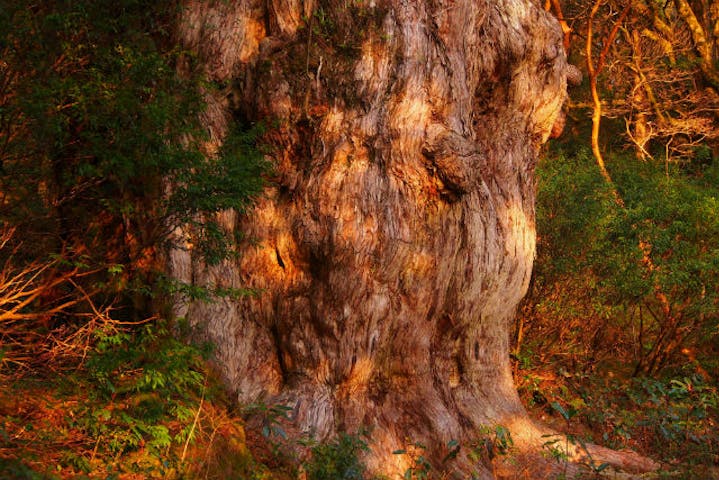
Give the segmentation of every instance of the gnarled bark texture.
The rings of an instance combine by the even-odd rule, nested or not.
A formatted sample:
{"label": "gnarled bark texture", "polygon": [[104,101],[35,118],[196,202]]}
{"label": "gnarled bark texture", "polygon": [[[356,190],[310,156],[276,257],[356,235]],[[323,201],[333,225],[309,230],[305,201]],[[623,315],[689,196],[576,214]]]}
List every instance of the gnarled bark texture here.
{"label": "gnarled bark texture", "polygon": [[[405,456],[391,454],[408,440],[427,444],[430,458],[442,458],[447,441],[472,442],[481,426],[511,425],[526,416],[514,389],[509,366],[508,328],[516,306],[527,289],[535,252],[534,169],[538,148],[547,138],[566,95],[567,67],[559,24],[530,0],[311,1],[307,0],[189,0],[183,11],[178,34],[184,45],[197,51],[211,78],[228,86],[227,97],[210,96],[207,125],[218,144],[235,117],[266,122],[277,179],[246,218],[225,214],[226,227],[244,231],[248,240],[239,260],[208,268],[188,251],[173,251],[170,266],[176,277],[193,283],[256,288],[262,293],[244,300],[186,304],[178,308],[216,344],[216,357],[228,383],[243,403],[263,399],[292,406],[292,417],[298,428],[323,440],[338,430],[373,429],[369,466],[378,472],[401,472],[407,467]],[[472,469],[465,458],[456,463],[460,471]]]}

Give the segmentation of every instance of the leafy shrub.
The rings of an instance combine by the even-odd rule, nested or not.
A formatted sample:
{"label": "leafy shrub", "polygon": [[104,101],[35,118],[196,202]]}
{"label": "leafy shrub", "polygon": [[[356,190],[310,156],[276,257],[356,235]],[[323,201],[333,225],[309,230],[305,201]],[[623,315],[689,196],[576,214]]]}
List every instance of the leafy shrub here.
{"label": "leafy shrub", "polygon": [[310,462],[306,463],[304,467],[309,480],[361,480],[365,478],[366,468],[359,458],[362,453],[368,450],[366,442],[358,435],[352,435],[342,432],[334,441],[317,445],[311,449],[312,457]]}
{"label": "leafy shrub", "polygon": [[[113,292],[134,293],[133,306],[147,293],[158,268],[155,260],[176,227],[189,225],[196,246],[211,264],[231,254],[234,237],[221,230],[213,216],[229,207],[242,211],[263,188],[262,174],[267,167],[255,143],[260,130],[251,126],[232,129],[219,153],[210,156],[206,146],[209,137],[199,120],[205,105],[203,96],[211,93],[213,87],[191,68],[192,53],[178,50],[170,41],[167,30],[174,13],[175,1],[157,2],[149,9],[144,1],[124,0],[117,2],[36,2],[31,9],[13,2],[2,2],[0,23],[12,26],[0,33],[5,82],[0,87],[1,162],[0,187],[5,198],[0,209],[0,221],[17,227],[23,239],[22,252],[29,258],[53,254],[84,263],[92,271],[99,268],[84,284],[90,292],[98,285]],[[105,276],[106,267],[112,267],[117,275]],[[191,66],[179,73],[178,64]]]}
{"label": "leafy shrub", "polygon": [[[205,395],[204,383],[207,374],[202,351],[197,347],[178,340],[160,322],[152,322],[130,331],[102,329],[96,332],[98,343],[87,364],[87,370],[94,388],[86,393],[95,399],[96,406],[84,416],[82,426],[94,437],[102,436],[108,440],[105,445],[109,453],[121,453],[144,445],[158,453],[174,442],[184,442],[191,434],[191,422],[200,397]],[[173,433],[164,424],[173,420],[183,427]]]}
{"label": "leafy shrub", "polygon": [[678,167],[666,170],[665,165],[617,156],[611,159],[612,175],[623,204],[616,203],[612,189],[601,177],[588,152],[580,150],[572,156],[557,154],[540,164],[537,212],[538,238],[538,258],[532,290],[526,317],[530,327],[544,333],[531,336],[544,342],[544,349],[538,345],[528,346],[535,351],[543,351],[561,339],[562,353],[591,368],[600,358],[618,355],[633,358],[635,373],[653,373],[678,360],[683,349],[696,347],[697,352],[707,352],[703,361],[711,360],[719,325],[719,293],[715,287],[719,282],[719,250],[715,241],[719,236],[719,164],[711,164],[698,175]]}
{"label": "leafy shrub", "polygon": [[[716,371],[719,300],[719,251],[716,240],[719,236],[719,163],[700,150],[698,159],[681,163],[645,162],[615,153],[605,157],[615,185],[605,183],[587,149],[577,148],[570,154],[551,152],[538,167],[537,227],[538,233],[538,254],[532,285],[519,320],[524,341],[515,352],[519,389],[526,402],[544,416],[555,420],[554,427],[568,433],[550,438],[546,448],[561,461],[562,445],[586,439],[616,448],[632,448],[673,466],[688,478],[708,478],[717,454],[716,417],[717,385],[710,372]],[[595,472],[602,465],[589,465]],[[622,201],[617,203],[614,188]]]}

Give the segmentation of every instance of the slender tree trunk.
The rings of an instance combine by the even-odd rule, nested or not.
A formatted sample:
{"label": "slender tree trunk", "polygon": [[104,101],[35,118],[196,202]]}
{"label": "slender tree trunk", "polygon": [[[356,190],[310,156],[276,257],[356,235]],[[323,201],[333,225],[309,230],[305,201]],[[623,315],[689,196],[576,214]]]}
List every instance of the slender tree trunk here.
{"label": "slender tree trunk", "polygon": [[[373,432],[368,464],[377,472],[403,472],[408,458],[391,454],[408,440],[424,442],[431,460],[442,459],[450,439],[466,445],[479,437],[479,427],[503,424],[519,440],[532,432],[513,385],[509,361],[509,324],[527,288],[535,253],[534,170],[539,145],[546,140],[566,95],[567,67],[559,24],[530,0],[471,1],[467,0],[381,1],[221,0],[187,2],[177,32],[184,45],[195,50],[213,80],[233,87],[232,98],[210,97],[206,121],[215,143],[220,144],[233,116],[266,123],[276,179],[247,218],[228,212],[223,219],[228,228],[241,229],[248,239],[239,260],[208,268],[188,250],[172,252],[170,266],[174,275],[187,282],[258,289],[259,295],[241,300],[183,304],[178,308],[215,343],[217,363],[241,402],[263,401],[291,405],[293,422],[299,430],[323,440],[337,431],[370,427]],[[462,452],[455,468],[489,478],[489,470],[471,465]]]}
{"label": "slender tree trunk", "polygon": [[[590,138],[591,146],[601,174],[608,184],[614,185],[604,161],[599,142],[599,137],[602,114],[602,106],[598,90],[597,80],[603,68],[610,48],[623,22],[631,8],[631,3],[627,4],[604,42],[604,46],[596,62],[592,53],[594,40],[593,25],[595,17],[602,4],[602,0],[595,0],[589,15],[587,22],[585,52],[587,72],[593,104],[592,117],[592,128]],[[621,203],[619,194],[615,191],[616,202]]]}
{"label": "slender tree trunk", "polygon": [[562,8],[559,0],[546,0],[545,5],[545,10],[549,11],[553,11],[561,27],[563,34],[563,44],[565,52],[569,52],[571,45],[571,39],[573,31],[564,16]]}

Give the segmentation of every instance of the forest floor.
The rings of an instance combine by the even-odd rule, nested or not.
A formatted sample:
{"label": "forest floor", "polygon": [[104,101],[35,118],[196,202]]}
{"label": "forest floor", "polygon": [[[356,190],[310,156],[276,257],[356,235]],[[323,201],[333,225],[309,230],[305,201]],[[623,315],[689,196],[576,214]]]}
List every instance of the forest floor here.
{"label": "forest floor", "polygon": [[[301,477],[282,431],[272,428],[283,410],[265,406],[265,422],[257,428],[246,428],[242,414],[223,395],[199,402],[184,423],[191,428],[192,441],[182,434],[183,422],[162,420],[153,425],[167,434],[167,441],[137,420],[137,408],[151,408],[151,398],[131,398],[127,400],[88,398],[82,384],[56,380],[25,378],[0,389],[0,479],[47,479],[98,478],[136,480],[147,478],[209,478],[288,479]],[[652,478],[707,479],[719,478],[719,432],[716,413],[717,389],[701,382],[699,377],[668,380],[633,379],[608,370],[585,375],[546,367],[516,370],[519,392],[533,419],[559,433],[548,437],[542,455],[558,466],[555,478]],[[560,450],[562,446],[572,444],[580,448],[589,442],[621,450],[632,450],[661,463],[660,472],[641,475],[617,473],[596,464],[564,471],[567,460]],[[495,460],[497,478],[513,478],[502,475],[502,463],[522,461],[520,455],[514,458],[510,442],[508,450]],[[438,468],[422,478],[446,478]]]}
{"label": "forest floor", "polygon": [[[556,366],[515,370],[516,382],[522,399],[532,419],[560,433],[547,439],[545,455],[561,463],[566,461],[557,447],[567,442],[579,446],[592,443],[623,451],[630,450],[657,462],[662,466],[657,473],[638,477],[642,478],[719,479],[719,429],[717,413],[717,385],[708,384],[699,374],[668,379],[635,378],[628,374],[623,366],[618,364],[613,368],[606,368],[587,374],[572,372]],[[584,468],[586,476],[595,473],[600,465]],[[613,473],[609,478],[624,478]]]}

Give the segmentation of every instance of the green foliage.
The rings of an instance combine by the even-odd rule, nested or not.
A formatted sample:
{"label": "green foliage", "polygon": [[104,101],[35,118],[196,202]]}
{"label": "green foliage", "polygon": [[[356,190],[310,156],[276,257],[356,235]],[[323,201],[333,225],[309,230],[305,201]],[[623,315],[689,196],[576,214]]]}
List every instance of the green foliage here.
{"label": "green foliage", "polygon": [[362,453],[368,451],[367,444],[360,435],[353,435],[342,433],[333,441],[317,445],[311,449],[312,455],[311,460],[303,466],[309,480],[361,480],[365,478],[366,468],[359,458]]}
{"label": "green foliage", "polygon": [[208,158],[203,145],[208,135],[198,119],[204,107],[201,91],[213,88],[192,71],[178,74],[177,63],[191,64],[191,53],[179,51],[168,42],[166,18],[172,15],[175,2],[157,2],[151,7],[134,0],[118,2],[40,2],[31,9],[3,1],[1,22],[13,26],[0,34],[5,77],[9,80],[3,84],[0,124],[4,126],[1,156],[0,186],[6,198],[0,210],[1,221],[23,226],[25,237],[43,243],[44,248],[81,251],[96,263],[126,266],[126,273],[149,268],[141,263],[149,248],[160,246],[176,226],[190,224],[197,236],[195,243],[212,263],[230,255],[232,239],[212,219],[212,214],[231,207],[242,211],[261,189],[265,164],[254,143],[260,130],[251,128],[232,131],[217,158]]}
{"label": "green foliage", "polygon": [[717,455],[717,447],[719,440],[714,423],[719,410],[719,394],[716,386],[710,385],[698,375],[686,377],[663,379],[637,378],[623,385],[611,385],[608,389],[620,389],[625,393],[618,397],[603,391],[601,387],[594,394],[586,393],[590,406],[582,412],[592,424],[604,425],[602,441],[614,447],[624,447],[631,441],[637,441],[642,438],[650,441],[649,447],[667,457],[685,456],[691,453],[693,462],[710,459]]}
{"label": "green foliage", "polygon": [[261,424],[261,433],[266,439],[275,436],[286,440],[287,436],[282,424],[282,420],[289,419],[289,414],[292,410],[291,407],[283,405],[268,405],[261,402],[246,405],[243,409],[245,415],[260,418]]}
{"label": "green foliage", "polygon": [[406,448],[393,451],[393,454],[398,455],[406,455],[409,457],[411,464],[404,473],[403,478],[405,480],[426,480],[430,478],[432,466],[425,454],[426,446],[419,442],[414,442]]}
{"label": "green foliage", "polygon": [[[140,328],[122,330],[106,328],[95,331],[97,340],[84,369],[57,379],[51,386],[45,381],[37,383],[62,399],[62,417],[48,424],[41,418],[26,422],[22,430],[34,430],[63,446],[54,456],[58,469],[87,473],[98,471],[98,466],[145,475],[153,478],[170,476],[182,470],[184,453],[180,456],[179,449],[194,440],[196,419],[203,401],[215,399],[217,390],[213,382],[209,381],[202,349],[179,340],[158,322],[148,322]],[[14,386],[19,392],[32,390],[34,382],[23,380]],[[8,451],[22,451],[23,447],[8,440],[6,447]],[[63,438],[72,438],[73,442],[61,443]],[[10,419],[8,426],[18,421]]]}
{"label": "green foliage", "polygon": [[564,341],[569,353],[591,357],[606,342],[611,342],[613,348],[623,348],[634,353],[637,370],[649,373],[660,369],[685,346],[711,345],[716,340],[719,308],[719,251],[716,241],[719,236],[719,165],[712,163],[698,174],[676,166],[667,171],[666,166],[619,156],[611,159],[612,174],[623,205],[616,202],[610,185],[603,181],[589,152],[581,150],[571,156],[559,154],[545,160],[538,170],[539,180],[537,218],[539,242],[533,296],[539,300],[535,310],[538,317],[551,318],[554,326],[581,324]]}
{"label": "green foliage", "polygon": [[[719,165],[706,148],[696,150],[696,157],[681,163],[643,161],[609,152],[605,157],[615,185],[605,183],[589,151],[577,147],[572,153],[553,152],[539,165],[537,216],[538,254],[530,297],[523,312],[524,342],[515,356],[518,370],[546,368],[554,361],[555,374],[519,372],[520,392],[531,407],[561,420],[557,429],[567,432],[546,438],[545,452],[563,464],[567,447],[573,444],[582,450],[585,439],[616,448],[630,448],[672,464],[689,478],[703,478],[711,474],[702,470],[716,458],[716,385],[709,372],[716,371],[716,350],[719,321],[719,251],[716,240],[719,236]],[[595,474],[607,467],[588,457],[587,468]],[[623,202],[616,202],[614,188]]]}
{"label": "green foliage", "polygon": [[[171,337],[161,341],[165,346],[152,349],[161,355],[156,359],[135,360],[129,365],[118,365],[111,359],[93,359],[93,368],[51,380],[24,378],[0,391],[0,425],[0,448],[7,460],[0,460],[0,478],[86,478],[105,477],[110,473],[116,478],[234,478],[263,479],[274,478],[265,466],[255,460],[247,449],[241,419],[230,414],[228,400],[222,396],[218,380],[206,371],[185,373],[186,369],[207,368],[201,361],[202,350],[178,344]],[[109,389],[106,382],[96,383],[86,377],[96,373],[95,367],[115,385]],[[132,341],[133,347],[141,350],[157,341],[143,340],[139,335]],[[186,383],[184,387],[153,379],[159,377],[171,378]],[[160,375],[146,375],[155,369]],[[103,356],[113,356],[112,348]],[[185,367],[182,359],[189,361]],[[153,331],[155,337],[162,335]]]}
{"label": "green foliage", "polygon": [[229,209],[233,209],[238,212],[245,212],[249,199],[259,194],[263,186],[262,174],[268,167],[256,145],[256,139],[264,132],[259,125],[245,130],[239,128],[229,134],[222,146],[218,158],[208,161],[203,160],[197,164],[178,172],[173,193],[165,202],[165,209],[174,224],[192,224],[197,231],[198,246],[208,264],[216,264],[229,255],[229,243],[232,239],[216,222],[207,219],[207,215]]}
{"label": "green foliage", "polygon": [[[583,466],[595,474],[599,474],[610,465],[606,463],[598,464],[592,456],[585,442],[580,436],[570,433],[552,434],[542,435],[548,440],[542,445],[546,452],[556,461],[563,464],[565,468],[565,475],[569,459],[568,453],[570,445],[574,446],[579,445],[584,454],[585,459]],[[550,404],[553,410],[560,414],[569,427],[571,420],[578,414],[578,410],[571,408],[566,409],[560,403],[555,401]]]}
{"label": "green foliage", "polygon": [[461,449],[461,446],[457,440],[453,439],[448,442],[446,446],[448,451],[444,458],[443,457],[442,463],[445,463],[456,458],[459,453]]}
{"label": "green foliage", "polygon": [[92,381],[88,382],[80,377],[78,387],[91,388],[85,392],[90,400],[84,409],[76,413],[74,426],[81,428],[93,438],[102,439],[101,453],[117,455],[143,447],[150,454],[164,459],[168,446],[185,442],[191,433],[191,424],[201,398],[207,394],[205,384],[207,375],[202,349],[179,340],[160,323],[153,322],[131,330],[111,330],[107,328],[96,331],[97,344],[87,363],[87,373]]}
{"label": "green foliage", "polygon": [[[136,329],[124,330],[107,327],[94,331],[97,341],[96,346],[87,364],[88,371],[95,379],[101,393],[107,397],[131,391],[139,393],[162,391],[165,398],[181,395],[186,391],[195,391],[202,383],[203,362],[206,352],[195,346],[181,341],[174,337],[162,322],[149,322]],[[141,371],[141,375],[132,374]]]}
{"label": "green foliage", "polygon": [[268,441],[275,461],[280,460],[296,466],[297,459],[292,447],[309,448],[310,457],[302,463],[301,467],[309,480],[361,480],[366,478],[366,467],[360,459],[361,455],[369,450],[368,446],[365,440],[367,434],[362,430],[354,435],[342,431],[335,439],[318,444],[311,436],[293,440],[289,439],[283,426],[283,421],[288,420],[292,408],[284,405],[268,405],[262,402],[247,405],[243,409],[243,415],[259,420],[260,433]]}
{"label": "green foliage", "polygon": [[27,465],[20,460],[16,459],[10,459],[0,458],[0,474],[3,478],[29,480],[54,480],[60,478],[56,476],[40,473],[27,466]]}
{"label": "green foliage", "polygon": [[544,448],[546,454],[561,464],[567,461],[565,452],[569,445],[581,449],[586,459],[583,467],[595,474],[607,467],[592,457],[585,443],[590,441],[615,449],[632,449],[667,464],[682,478],[708,478],[712,475],[704,469],[713,464],[719,443],[715,422],[719,411],[719,397],[717,386],[708,382],[700,374],[661,378],[639,377],[626,379],[614,377],[602,378],[596,375],[576,375],[556,378],[545,385],[543,391],[547,398],[541,414],[559,419],[561,423],[552,426],[561,433],[547,436]]}
{"label": "green foliage", "polygon": [[[241,289],[199,289],[170,280],[159,273],[158,258],[172,240],[176,227],[183,227],[191,242],[209,264],[233,255],[236,236],[220,227],[215,214],[231,208],[243,213],[263,187],[262,173],[268,168],[256,144],[262,128],[239,125],[228,134],[220,151],[212,155],[208,135],[201,123],[206,95],[214,89],[193,66],[193,53],[178,50],[169,37],[178,6],[176,1],[42,1],[29,4],[0,0],[0,234],[4,235],[0,256],[3,273],[26,272],[28,291],[37,288],[41,295],[24,294],[29,300],[22,311],[31,321],[16,324],[10,344],[24,346],[28,377],[44,379],[47,371],[56,371],[60,379],[48,388],[51,394],[73,399],[57,435],[75,436],[52,457],[60,469],[86,473],[102,465],[151,477],[177,474],[189,444],[193,442],[202,402],[215,396],[214,382],[208,384],[207,347],[180,340],[187,329],[180,320],[172,324],[161,315],[169,294],[178,293],[210,301],[219,296],[240,296],[250,293]],[[38,342],[57,342],[73,354],[55,359],[57,347]],[[8,451],[22,451],[26,447],[8,438]],[[17,461],[0,472],[21,470],[25,464]],[[39,432],[46,432],[40,420],[28,421]],[[2,375],[16,373],[2,360]],[[26,433],[25,426],[13,420],[7,424]]]}
{"label": "green foliage", "polygon": [[511,433],[508,428],[502,425],[497,425],[493,427],[482,427],[479,432],[481,435],[480,439],[470,450],[468,456],[473,461],[481,464],[486,462],[483,460],[486,456],[505,455],[509,454],[510,450],[514,445]]}

